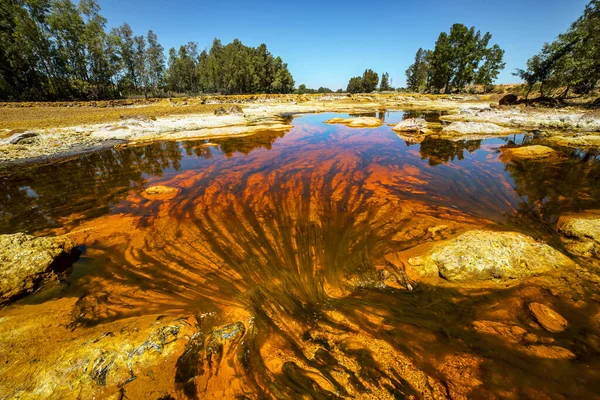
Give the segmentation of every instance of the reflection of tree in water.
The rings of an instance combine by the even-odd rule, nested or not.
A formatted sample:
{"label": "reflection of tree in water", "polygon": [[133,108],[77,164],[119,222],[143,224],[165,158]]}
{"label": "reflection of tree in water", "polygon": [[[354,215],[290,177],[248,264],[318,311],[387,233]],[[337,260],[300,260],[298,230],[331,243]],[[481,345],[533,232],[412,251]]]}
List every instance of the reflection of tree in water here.
{"label": "reflection of tree in water", "polygon": [[244,154],[248,154],[253,150],[259,148],[263,148],[270,150],[274,142],[285,135],[285,132],[275,131],[263,131],[249,136],[233,138],[217,139],[213,139],[212,142],[218,144],[227,157],[231,157],[233,153],[238,152]]}
{"label": "reflection of tree in water", "polygon": [[524,216],[537,223],[550,227],[555,223],[560,215],[566,212],[576,212],[600,207],[600,150],[594,149],[560,148],[565,157],[537,160],[511,160],[507,162],[505,168],[510,174],[514,182],[516,192],[523,198],[518,215],[522,217]]}
{"label": "reflection of tree in water", "polygon": [[79,219],[86,219],[106,214],[117,200],[126,196],[129,190],[142,188],[145,182],[143,174],[160,176],[165,168],[171,167],[178,170],[181,156],[176,143],[166,142],[149,146],[129,148],[118,151],[105,151],[94,153],[64,163],[59,166],[50,165],[18,170],[15,174],[0,178],[0,232],[36,231],[59,225],[60,219],[73,214]]}
{"label": "reflection of tree in water", "polygon": [[403,119],[416,118],[424,118],[427,122],[438,123],[440,122],[440,116],[448,114],[446,112],[440,111],[425,111],[411,110],[405,112]]}
{"label": "reflection of tree in water", "polygon": [[431,138],[431,136],[427,136],[420,144],[420,153],[422,159],[429,159],[429,165],[433,166],[457,160],[463,160],[465,150],[471,153],[480,148],[481,144],[481,140],[471,140],[453,141],[442,139]]}
{"label": "reflection of tree in water", "polygon": [[[141,190],[146,183],[144,175],[161,177],[165,169],[181,170],[182,150],[188,155],[208,159],[213,157],[213,147],[203,145],[205,141],[185,141],[180,144],[176,142],[161,142],[139,147],[129,147],[117,151],[113,150],[94,153],[63,163],[58,168],[56,164],[19,170],[14,174],[0,178],[0,233],[34,232],[62,225],[60,219],[69,216],[78,215],[71,223],[107,214],[115,203],[126,196],[130,190]],[[266,131],[244,137],[217,139],[213,140],[229,158],[235,151],[246,155],[256,148],[270,149],[275,140],[284,136],[284,132]]]}

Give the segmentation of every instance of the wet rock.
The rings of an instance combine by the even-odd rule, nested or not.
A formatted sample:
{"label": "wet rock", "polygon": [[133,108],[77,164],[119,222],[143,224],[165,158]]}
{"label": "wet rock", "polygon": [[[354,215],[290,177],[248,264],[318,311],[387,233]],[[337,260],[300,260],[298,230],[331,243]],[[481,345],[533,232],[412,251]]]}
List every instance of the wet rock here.
{"label": "wet rock", "polygon": [[422,118],[410,118],[402,121],[393,127],[392,130],[399,132],[419,132],[427,127],[427,122]]}
{"label": "wet rock", "polygon": [[39,134],[34,132],[30,132],[28,131],[26,132],[20,133],[16,133],[9,137],[10,138],[5,139],[4,144],[13,144],[11,145],[24,144],[29,139],[39,136]]}
{"label": "wet rock", "polygon": [[214,112],[214,115],[227,115],[228,113],[226,109],[222,107],[218,107]]}
{"label": "wet rock", "polygon": [[75,244],[69,239],[65,237],[37,237],[20,233],[9,235],[0,235],[0,303],[8,301],[13,297],[32,292],[41,281],[52,276],[55,271],[68,267],[75,259]]}
{"label": "wet rock", "polygon": [[201,331],[194,334],[190,339],[183,353],[177,360],[175,380],[177,389],[181,391],[188,397],[195,397],[198,391],[197,386],[199,378],[205,375],[217,374],[224,356],[231,354],[233,350],[240,342],[244,336],[246,331],[245,325],[241,322],[235,322],[219,327],[215,328],[207,335]]}
{"label": "wet rock", "polygon": [[548,245],[537,242],[532,238],[515,232],[495,232],[480,230],[473,230],[440,244],[432,249],[425,259],[422,268],[427,271],[438,271],[440,276],[450,281],[469,281],[499,279],[518,279],[541,274],[561,268],[574,266],[573,262],[567,257]]}
{"label": "wet rock", "polygon": [[502,106],[508,106],[512,105],[517,104],[518,100],[518,96],[514,94],[508,94],[506,95],[500,99],[498,104]]}
{"label": "wet rock", "polygon": [[229,106],[227,110],[229,114],[243,114],[244,111],[243,110],[240,106],[236,105],[232,106]]}
{"label": "wet rock", "polygon": [[423,258],[419,257],[412,257],[408,259],[408,261],[409,265],[414,266],[420,266],[424,264],[424,262]]}
{"label": "wet rock", "polygon": [[492,123],[478,122],[454,122],[449,125],[443,128],[442,132],[448,134],[505,134],[511,132],[511,130]]}
{"label": "wet rock", "polygon": [[534,345],[526,347],[526,352],[530,355],[540,358],[553,359],[572,359],[576,358],[576,355],[568,349],[558,346]]}
{"label": "wet rock", "polygon": [[358,128],[365,127],[377,127],[382,125],[382,120],[378,118],[372,117],[345,118],[341,118],[337,117],[338,118],[333,118],[326,121],[324,123],[335,124],[342,124],[346,125],[350,127]]}
{"label": "wet rock", "polygon": [[513,158],[530,159],[547,157],[552,155],[557,152],[551,148],[546,146],[536,145],[531,145],[529,146],[525,146],[514,148],[505,148],[501,149],[504,154]]}
{"label": "wet rock", "polygon": [[[73,398],[73,393],[82,398],[106,398],[108,393],[118,393],[119,388],[131,389],[131,384],[144,387],[157,383],[153,375],[162,374],[162,369],[171,368],[178,353],[182,351],[186,340],[193,332],[194,321],[190,318],[162,317],[150,316],[135,317],[78,330],[78,335],[70,335],[65,327],[57,328],[44,316],[44,324],[19,326],[27,332],[33,326],[49,331],[39,337],[44,342],[52,341],[54,346],[43,347],[35,356],[35,362],[30,362],[27,358],[15,357],[11,360],[10,373],[14,380],[3,382],[3,394],[10,398]],[[26,338],[2,337],[17,346]],[[63,335],[69,338],[60,340],[49,339],[46,335]],[[140,398],[154,398],[141,395]],[[59,313],[55,318],[62,318]],[[23,370],[28,374],[23,377]]]}
{"label": "wet rock", "polygon": [[543,328],[549,332],[554,333],[562,332],[567,326],[568,322],[559,314],[550,308],[540,303],[533,302],[528,305],[529,310],[535,319]]}
{"label": "wet rock", "polygon": [[167,186],[158,185],[156,186],[152,186],[147,188],[144,192],[145,194],[150,196],[169,195],[174,194],[178,192],[178,189],[176,188],[171,187]]}
{"label": "wet rock", "polygon": [[567,215],[560,217],[557,225],[558,231],[561,235],[566,248],[571,254],[584,257],[591,257],[595,256],[600,258],[600,210],[590,210],[582,213]]}

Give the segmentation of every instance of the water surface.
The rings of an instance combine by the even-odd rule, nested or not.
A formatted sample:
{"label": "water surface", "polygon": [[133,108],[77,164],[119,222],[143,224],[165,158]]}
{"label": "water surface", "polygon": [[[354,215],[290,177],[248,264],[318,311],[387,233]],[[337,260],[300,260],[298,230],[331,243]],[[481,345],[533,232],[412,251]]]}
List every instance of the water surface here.
{"label": "water surface", "polygon": [[[545,282],[499,288],[480,288],[412,282],[391,286],[382,281],[381,269],[390,268],[386,256],[405,253],[471,228],[521,231],[561,248],[554,228],[560,214],[600,207],[600,164],[599,151],[557,147],[561,155],[548,160],[506,160],[499,148],[539,142],[543,139],[524,134],[478,140],[451,140],[427,137],[420,143],[406,142],[387,126],[413,114],[379,112],[385,124],[377,129],[354,129],[322,122],[339,114],[320,114],[297,117],[290,132],[262,132],[249,137],[161,143],[95,153],[57,165],[39,166],[0,178],[0,233],[73,234],[86,250],[60,288],[23,299],[21,304],[42,303],[58,297],[78,298],[73,314],[74,330],[145,314],[213,315],[215,326],[240,321],[247,328],[245,339],[229,356],[237,373],[239,395],[290,398],[382,397],[399,398],[424,396],[424,386],[447,397],[462,392],[472,397],[487,397],[504,391],[514,398],[569,395],[590,396],[598,386],[598,331],[591,329],[589,310],[579,310],[551,296]],[[479,322],[499,319],[490,309],[504,309],[503,319],[542,336],[551,336],[531,327],[523,303],[530,300],[550,301],[568,318],[574,329],[552,340],[578,355],[575,360],[551,360],[532,356],[505,338],[476,330]],[[234,378],[207,374],[198,378],[196,387],[179,388],[184,394],[207,393]],[[142,194],[145,187],[163,184],[181,189],[174,198],[156,199]],[[427,113],[426,119],[437,122],[437,113]],[[444,226],[444,237],[431,232]]]}

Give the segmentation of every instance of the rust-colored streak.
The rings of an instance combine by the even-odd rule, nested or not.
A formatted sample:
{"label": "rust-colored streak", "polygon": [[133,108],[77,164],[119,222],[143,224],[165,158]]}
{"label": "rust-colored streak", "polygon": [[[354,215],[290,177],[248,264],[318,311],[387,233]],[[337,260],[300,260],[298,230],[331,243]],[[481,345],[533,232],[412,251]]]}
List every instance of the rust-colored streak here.
{"label": "rust-colored streak", "polygon": [[[20,307],[30,314],[67,312],[70,332],[94,332],[150,315],[195,317],[194,334],[168,356],[159,380],[142,377],[121,386],[129,398],[150,396],[149,386],[162,394],[183,398],[441,398],[490,398],[498,393],[507,398],[540,397],[571,391],[579,396],[593,395],[600,364],[585,347],[597,345],[598,326],[587,332],[556,338],[556,347],[576,343],[586,368],[574,361],[539,359],[550,350],[528,347],[520,338],[533,329],[527,325],[523,300],[549,301],[548,285],[562,291],[554,279],[537,278],[524,285],[467,287],[424,281],[412,290],[410,275],[388,286],[381,271],[404,277],[407,256],[419,246],[430,246],[442,237],[478,227],[520,230],[553,241],[546,221],[556,217],[564,204],[581,205],[584,200],[559,198],[569,189],[557,186],[554,193],[540,195],[530,182],[555,178],[555,167],[532,162],[502,164],[492,146],[481,142],[426,139],[419,145],[404,143],[386,125],[372,130],[321,124],[328,117],[317,115],[296,119],[294,129],[287,133],[264,132],[249,138],[212,140],[220,146],[203,146],[203,142],[161,143],[100,154],[62,166],[68,173],[54,187],[71,197],[64,202],[33,176],[24,175],[0,181],[14,198],[3,197],[2,231],[24,214],[14,197],[38,206],[24,226],[30,231],[65,233],[88,248],[60,295],[73,301],[51,299],[34,305],[15,304],[9,313]],[[574,327],[589,329],[589,312],[598,314],[598,304],[577,305],[561,299],[553,300]],[[600,202],[598,189],[589,187],[590,179],[600,176],[600,166],[593,164],[585,171],[573,174],[590,197],[586,205]],[[178,189],[167,196],[150,197],[142,191],[154,184]],[[31,355],[21,355],[13,364],[26,369]],[[12,345],[23,349],[28,339],[10,338]],[[536,331],[539,346],[549,335]],[[98,393],[81,383],[83,394]],[[63,328],[52,326],[48,334],[57,335]],[[48,169],[41,169],[38,176],[48,179]],[[121,389],[107,385],[105,395]],[[581,294],[592,289],[580,285]]]}

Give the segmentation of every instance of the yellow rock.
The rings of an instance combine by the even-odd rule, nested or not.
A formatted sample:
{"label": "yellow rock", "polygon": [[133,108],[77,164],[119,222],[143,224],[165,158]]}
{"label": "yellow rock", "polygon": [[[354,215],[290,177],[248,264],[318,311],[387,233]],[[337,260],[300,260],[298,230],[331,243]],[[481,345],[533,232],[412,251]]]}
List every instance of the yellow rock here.
{"label": "yellow rock", "polygon": [[171,187],[167,186],[158,185],[156,186],[152,186],[147,188],[144,192],[146,195],[153,196],[166,195],[170,194],[174,194],[178,192],[178,189],[176,188]]}
{"label": "yellow rock", "polygon": [[369,127],[379,127],[384,123],[381,119],[373,117],[344,118],[333,118],[326,121],[324,123],[335,124],[341,124],[356,128]]}
{"label": "yellow rock", "polygon": [[546,146],[536,145],[532,145],[530,146],[526,146],[514,148],[503,148],[502,151],[505,155],[515,158],[522,158],[527,159],[549,157],[557,152],[551,148]]}

